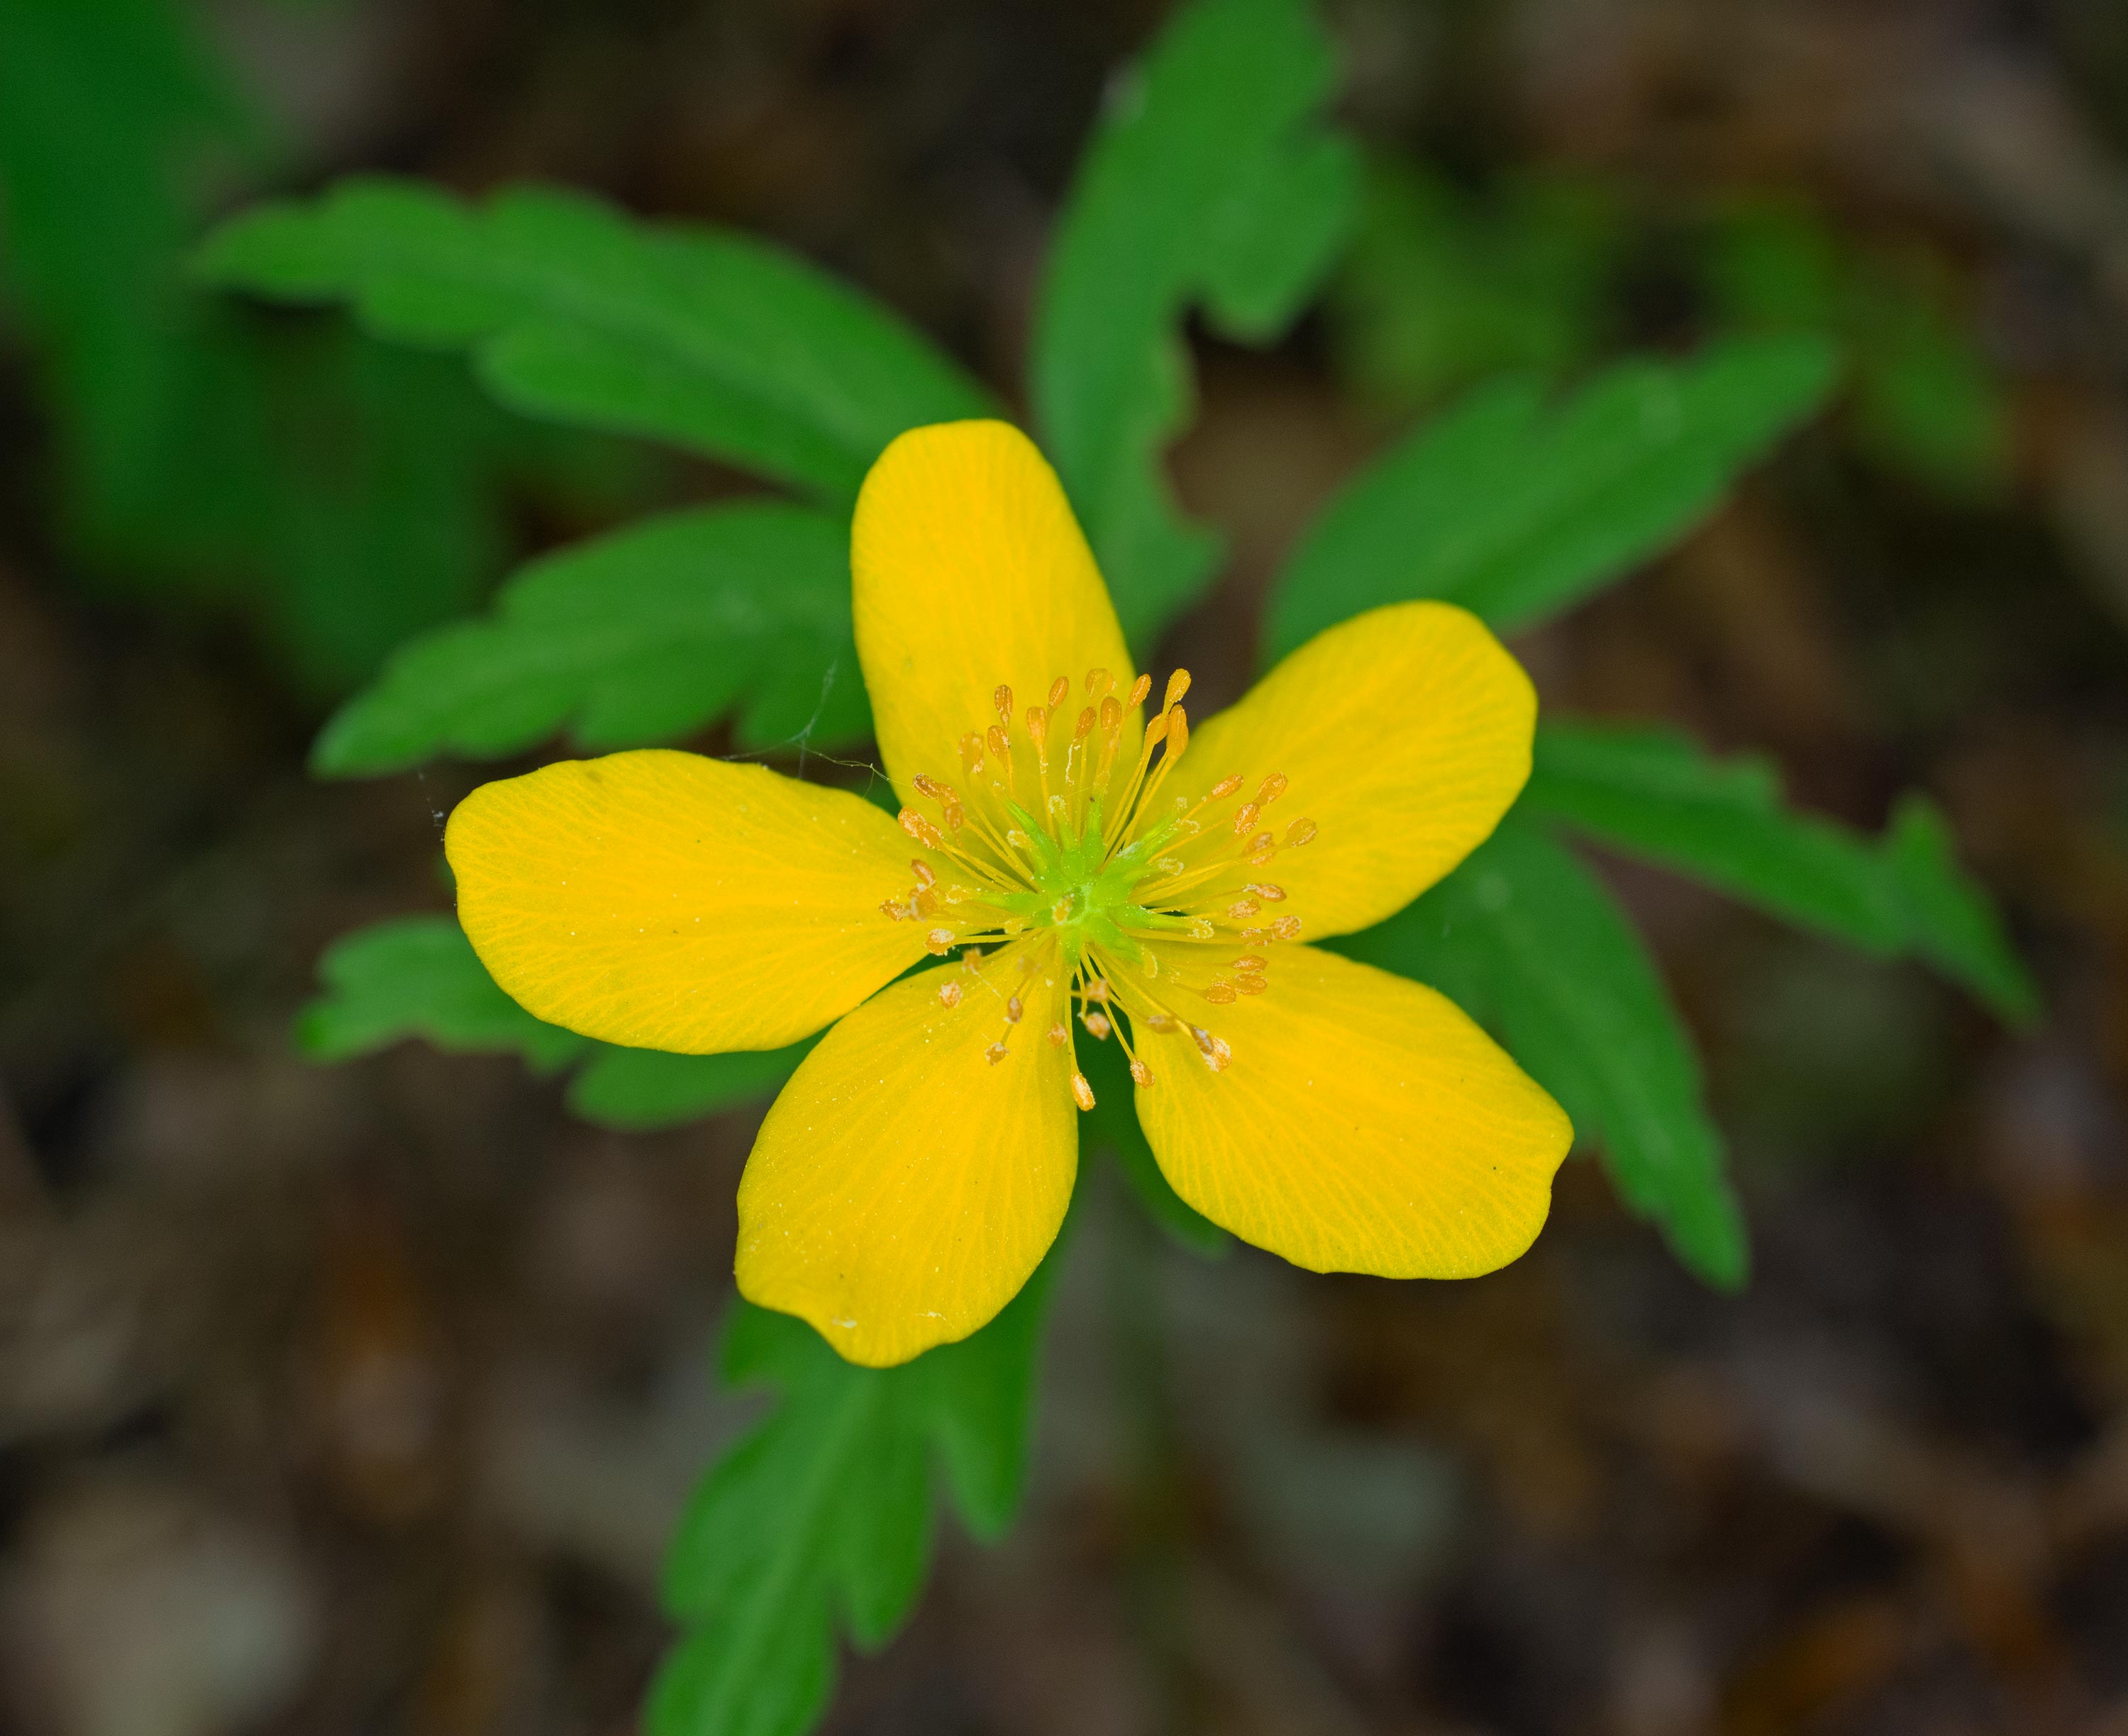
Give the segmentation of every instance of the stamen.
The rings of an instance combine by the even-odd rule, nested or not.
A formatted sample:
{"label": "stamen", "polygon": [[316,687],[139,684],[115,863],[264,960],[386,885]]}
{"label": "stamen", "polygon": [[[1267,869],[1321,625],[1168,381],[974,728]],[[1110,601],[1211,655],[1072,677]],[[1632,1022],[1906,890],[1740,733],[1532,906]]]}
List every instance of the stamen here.
{"label": "stamen", "polygon": [[928,932],[925,937],[927,949],[935,956],[944,956],[951,950],[954,937],[950,930],[942,927],[935,927]]}
{"label": "stamen", "polygon": [[1063,1022],[1060,1022],[1052,1025],[1047,1034],[1047,1040],[1053,1047],[1062,1048],[1069,1040],[1069,1030]]}
{"label": "stamen", "polygon": [[1134,1084],[1141,1088],[1150,1087],[1154,1082],[1154,1075],[1152,1070],[1142,1060],[1133,1056],[1129,1064],[1129,1070]]}
{"label": "stamen", "polygon": [[1270,902],[1284,902],[1288,895],[1282,888],[1272,883],[1250,882],[1245,889],[1250,894]]}
{"label": "stamen", "polygon": [[1106,669],[1098,667],[1089,671],[1085,679],[1085,690],[1090,698],[1097,699],[1109,693],[1114,686],[1114,681]]}
{"label": "stamen", "polygon": [[1014,713],[1014,695],[1009,685],[1000,684],[994,691],[993,702],[1002,727],[1008,735],[1012,723]]}
{"label": "stamen", "polygon": [[1071,1088],[1075,1100],[1081,1112],[1090,1112],[1095,1106],[1095,1098],[1090,1083],[1083,1074],[1075,1071],[1071,1077]]}
{"label": "stamen", "polygon": [[1062,706],[1071,690],[1071,684],[1067,677],[1060,675],[1053,681],[1048,694],[1047,709],[1052,714]]}
{"label": "stamen", "polygon": [[1252,996],[1262,994],[1267,989],[1267,984],[1263,976],[1247,974],[1238,974],[1233,979],[1234,989],[1241,994]]}
{"label": "stamen", "polygon": [[899,813],[898,822],[906,833],[929,848],[943,851],[945,848],[945,840],[936,827],[913,809],[905,807]]}
{"label": "stamen", "polygon": [[1097,1040],[1106,1040],[1113,1027],[1110,1020],[1098,1010],[1084,1014],[1083,1022],[1090,1035]]}
{"label": "stamen", "polygon": [[1208,792],[1207,800],[1223,799],[1238,790],[1243,781],[1242,776],[1236,772],[1222,780]]}
{"label": "stamen", "polygon": [[936,884],[937,875],[929,866],[919,859],[912,859],[910,864],[911,870],[920,887],[929,888]]}
{"label": "stamen", "polygon": [[1259,817],[1260,810],[1256,802],[1244,804],[1237,809],[1233,818],[1233,830],[1236,837],[1245,837],[1255,827]]}
{"label": "stamen", "polygon": [[1024,1015],[1023,1002],[1016,994],[1008,998],[1005,1008],[1005,1016],[1009,1023],[1018,1025]]}
{"label": "stamen", "polygon": [[962,1000],[963,992],[958,983],[949,982],[941,985],[938,993],[938,998],[942,1004],[949,1009],[957,1007]]}
{"label": "stamen", "polygon": [[1269,926],[1271,932],[1276,939],[1290,940],[1299,937],[1302,929],[1302,923],[1297,917],[1284,916],[1278,918]]}
{"label": "stamen", "polygon": [[1191,684],[1191,677],[1187,669],[1179,668],[1171,675],[1166,686],[1162,708],[1163,711],[1172,709],[1188,691]]}
{"label": "stamen", "polygon": [[1289,786],[1289,780],[1282,773],[1274,773],[1266,776],[1262,781],[1254,799],[1254,804],[1260,809],[1269,804],[1284,793]]}
{"label": "stamen", "polygon": [[984,1052],[990,1065],[995,1065],[1005,1059],[1009,1052],[1005,1043],[1000,1041],[990,1046]]}
{"label": "stamen", "polygon": [[1312,819],[1302,818],[1294,821],[1287,830],[1285,842],[1287,848],[1297,848],[1311,841],[1317,834],[1318,828]]}
{"label": "stamen", "polygon": [[891,899],[882,902],[879,907],[880,912],[895,921],[905,920],[909,913],[900,904]]}
{"label": "stamen", "polygon": [[985,761],[985,740],[981,732],[971,732],[962,737],[960,744],[964,771],[971,776],[981,771]]}
{"label": "stamen", "polygon": [[1205,1000],[1214,1004],[1232,1004],[1237,998],[1237,990],[1231,982],[1222,979],[1214,981],[1199,992]]}
{"label": "stamen", "polygon": [[1147,1014],[1144,1022],[1150,1029],[1162,1034],[1172,1033],[1177,1027],[1177,1022],[1174,1017],[1164,1012],[1157,1011]]}
{"label": "stamen", "polygon": [[1231,967],[1238,972],[1261,973],[1267,968],[1267,962],[1261,956],[1245,955],[1233,960]]}
{"label": "stamen", "polygon": [[1223,1071],[1231,1060],[1231,1049],[1224,1040],[1215,1036],[1203,1027],[1193,1025],[1190,1027],[1190,1032],[1207,1066],[1215,1073]]}
{"label": "stamen", "polygon": [[1246,920],[1257,915],[1262,907],[1258,901],[1251,898],[1242,898],[1228,905],[1227,913],[1229,917],[1237,921]]}

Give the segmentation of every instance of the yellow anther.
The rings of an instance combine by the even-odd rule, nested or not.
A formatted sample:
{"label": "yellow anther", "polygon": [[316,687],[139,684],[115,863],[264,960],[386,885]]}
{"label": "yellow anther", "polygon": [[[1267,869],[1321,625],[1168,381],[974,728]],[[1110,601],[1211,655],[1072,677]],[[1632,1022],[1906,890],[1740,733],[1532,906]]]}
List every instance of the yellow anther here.
{"label": "yellow anther", "polygon": [[925,937],[928,950],[935,956],[944,956],[950,951],[954,937],[949,930],[943,927],[934,927],[928,932]]}
{"label": "yellow anther", "polygon": [[1216,1073],[1224,1070],[1231,1059],[1231,1049],[1224,1040],[1215,1036],[1202,1027],[1192,1026],[1190,1030],[1208,1067]]}
{"label": "yellow anther", "polygon": [[1209,942],[1216,937],[1216,929],[1213,922],[1207,918],[1199,918],[1192,922],[1189,932],[1193,939]]}
{"label": "yellow anther", "polygon": [[1125,706],[1125,709],[1134,709],[1142,704],[1150,691],[1152,682],[1149,674],[1142,674],[1133,685]]}
{"label": "yellow anther", "polygon": [[1090,1084],[1083,1074],[1075,1072],[1071,1078],[1071,1089],[1076,1103],[1081,1112],[1090,1112],[1095,1107],[1095,1098]]}
{"label": "yellow anther", "polygon": [[1237,837],[1247,836],[1256,823],[1260,811],[1256,804],[1252,802],[1244,804],[1237,809],[1233,818],[1233,830]]}
{"label": "yellow anther", "polygon": [[1177,1027],[1177,1021],[1171,1016],[1163,1012],[1156,1011],[1147,1015],[1143,1022],[1150,1030],[1163,1034],[1172,1033]]}
{"label": "yellow anther", "polygon": [[1051,714],[1045,708],[1038,705],[1028,707],[1024,717],[1030,735],[1034,738],[1038,749],[1046,739]]}
{"label": "yellow anther", "polygon": [[1237,971],[1253,973],[1261,973],[1267,968],[1267,961],[1264,957],[1256,955],[1244,955],[1232,960],[1232,968]]}
{"label": "yellow anther", "polygon": [[949,981],[941,986],[938,991],[938,999],[943,1006],[950,1009],[957,1007],[962,1000],[962,989],[957,983]]}
{"label": "yellow anther", "polygon": [[1010,740],[1008,728],[992,724],[988,729],[986,738],[991,757],[1004,762],[1009,775],[1009,752]]}
{"label": "yellow anther", "polygon": [[968,946],[962,949],[961,956],[963,967],[971,971],[977,970],[983,956],[981,948],[975,946]]}
{"label": "yellow anther", "polygon": [[1258,914],[1261,908],[1261,904],[1254,899],[1246,897],[1234,901],[1228,907],[1227,914],[1235,920],[1245,920]]}
{"label": "yellow anther", "polygon": [[1140,1088],[1150,1087],[1154,1082],[1154,1075],[1152,1070],[1142,1060],[1133,1057],[1129,1063],[1129,1070],[1134,1084]]}
{"label": "yellow anther", "polygon": [[879,908],[881,912],[893,920],[899,921],[905,919],[909,913],[899,902],[891,899],[882,902]]}
{"label": "yellow anther", "polygon": [[1015,994],[1008,998],[1005,1007],[1005,1016],[1009,1023],[1018,1024],[1024,1016],[1024,1005],[1019,997]]}
{"label": "yellow anther", "polygon": [[1097,1010],[1085,1014],[1083,1021],[1090,1035],[1097,1040],[1106,1040],[1112,1029],[1111,1022],[1106,1015]]}
{"label": "yellow anther", "polygon": [[1012,690],[1009,685],[1001,684],[994,690],[993,703],[1003,728],[1009,733],[1014,715],[1014,696]]}
{"label": "yellow anther", "polygon": [[935,850],[943,850],[944,840],[936,827],[913,809],[904,807],[899,813],[898,820],[904,832],[928,847]]}
{"label": "yellow anther", "polygon": [[1162,710],[1171,709],[1190,689],[1191,680],[1190,673],[1186,669],[1177,668],[1171,676],[1166,685]]}
{"label": "yellow anther", "polygon": [[1106,669],[1097,667],[1089,671],[1085,677],[1085,690],[1090,698],[1097,698],[1109,692],[1114,687],[1113,679]]}
{"label": "yellow anther", "polygon": [[1276,850],[1275,842],[1269,832],[1263,832],[1251,839],[1245,847],[1244,860],[1251,866],[1262,866],[1272,860]]}
{"label": "yellow anther", "polygon": [[1233,1003],[1237,998],[1237,990],[1232,983],[1223,980],[1216,980],[1199,991],[1204,999],[1212,1003],[1223,1005]]}
{"label": "yellow anther", "polygon": [[1233,980],[1234,988],[1242,994],[1254,996],[1261,994],[1266,991],[1267,984],[1264,978],[1259,975],[1238,973]]}
{"label": "yellow anther", "polygon": [[1288,895],[1282,888],[1274,883],[1252,882],[1247,885],[1247,893],[1269,902],[1284,902]]}
{"label": "yellow anther", "polygon": [[1290,848],[1297,848],[1307,843],[1317,835],[1318,828],[1313,819],[1301,818],[1294,821],[1289,826],[1285,840],[1285,846]]}
{"label": "yellow anther", "polygon": [[1068,1028],[1063,1022],[1058,1022],[1051,1027],[1047,1034],[1047,1040],[1052,1047],[1062,1048],[1069,1040]]}
{"label": "yellow anther", "polygon": [[1165,764],[1171,765],[1179,759],[1186,749],[1189,735],[1189,728],[1186,714],[1181,707],[1175,706],[1168,714],[1171,719],[1166,735],[1167,752]]}
{"label": "yellow anther", "polygon": [[939,902],[936,894],[929,887],[918,887],[910,899],[910,908],[916,916],[927,918],[935,913]]}
{"label": "yellow anther", "polygon": [[1208,794],[1207,799],[1214,800],[1223,799],[1238,790],[1243,781],[1242,776],[1237,772],[1229,776],[1214,785]]}
{"label": "yellow anther", "polygon": [[1114,735],[1120,731],[1123,707],[1111,694],[1100,700],[1100,723],[1104,735]]}
{"label": "yellow anther", "polygon": [[1164,857],[1157,860],[1154,866],[1157,872],[1162,877],[1174,877],[1185,872],[1185,865],[1180,858]]}
{"label": "yellow anther", "polygon": [[1004,1042],[1000,1041],[990,1046],[985,1051],[986,1058],[990,1064],[995,1065],[1005,1060],[1009,1051]]}
{"label": "yellow anther", "polygon": [[961,751],[964,770],[971,775],[981,771],[985,761],[985,738],[980,732],[971,732],[962,738]]}
{"label": "yellow anther", "polygon": [[1298,938],[1302,930],[1302,923],[1298,918],[1290,915],[1280,917],[1270,925],[1271,932],[1276,939],[1289,940]]}
{"label": "yellow anther", "polygon": [[1081,709],[1074,732],[1074,741],[1084,741],[1092,732],[1096,721],[1097,714],[1094,707],[1090,705]]}
{"label": "yellow anther", "polygon": [[1254,799],[1255,804],[1259,808],[1267,805],[1284,793],[1289,786],[1289,780],[1284,774],[1275,773],[1266,776],[1262,781]]}
{"label": "yellow anther", "polygon": [[911,870],[919,886],[928,888],[935,885],[937,877],[933,870],[920,859],[912,859],[910,864]]}

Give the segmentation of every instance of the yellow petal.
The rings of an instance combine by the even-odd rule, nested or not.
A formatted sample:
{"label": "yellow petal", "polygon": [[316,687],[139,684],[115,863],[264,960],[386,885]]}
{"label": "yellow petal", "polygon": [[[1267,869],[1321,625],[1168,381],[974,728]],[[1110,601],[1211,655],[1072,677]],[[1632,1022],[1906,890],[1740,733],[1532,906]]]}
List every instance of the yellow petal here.
{"label": "yellow petal", "polygon": [[[857,504],[853,529],[853,628],[885,768],[905,802],[915,799],[912,780],[920,773],[956,783],[962,775],[959,742],[998,722],[992,695],[1003,684],[1014,695],[1014,737],[1024,740],[1026,708],[1043,703],[1057,676],[1072,684],[1055,733],[1057,757],[1087,697],[1084,677],[1100,668],[1126,690],[1134,675],[1108,592],[1053,471],[1023,433],[1002,421],[967,421],[920,427],[895,439],[871,470]],[[1128,723],[1120,761],[1128,768],[1139,738],[1135,721]],[[1023,750],[1023,761],[1031,789],[1034,761]]]}
{"label": "yellow petal", "polygon": [[1359,929],[1389,916],[1443,876],[1491,832],[1528,778],[1536,713],[1536,693],[1521,667],[1475,616],[1445,603],[1413,602],[1376,609],[1326,630],[1284,660],[1237,704],[1198,728],[1166,788],[1193,799],[1230,772],[1244,776],[1244,799],[1271,773],[1286,776],[1289,789],[1261,813],[1260,824],[1281,839],[1297,820],[1313,821],[1315,837],[1300,849],[1281,849],[1252,876],[1276,884],[1290,895],[1280,913],[1299,917],[1309,940]]}
{"label": "yellow petal", "polygon": [[[845,1359],[873,1366],[891,1365],[976,1331],[1014,1296],[1048,1250],[1062,1221],[1076,1175],[1077,1140],[1069,1049],[1052,1046],[1044,1034],[1065,1013],[1062,983],[1037,977],[1022,987],[1014,948],[986,960],[982,979],[958,965],[924,972],[891,986],[835,1026],[801,1064],[767,1116],[739,1188],[738,1287],[751,1302],[806,1318]],[[1004,1060],[993,1063],[985,1051],[1007,1032],[1004,997],[1019,990],[1026,998]],[[958,1007],[943,1006],[938,991],[949,983],[962,991]]]}
{"label": "yellow petal", "polygon": [[662,749],[557,763],[477,789],[453,811],[445,835],[463,925],[481,960],[506,993],[538,1017],[610,1043],[688,1053],[777,1048],[812,1032],[850,1008],[925,952],[922,922],[889,920],[878,906],[912,888],[908,842],[891,819],[860,797],[796,781],[762,768]]}
{"label": "yellow petal", "polygon": [[1163,1173],[1185,1201],[1238,1236],[1311,1270],[1362,1272],[1396,1278],[1475,1276],[1508,1263],[1532,1244],[1548,1213],[1551,1180],[1573,1138],[1566,1115],[1474,1023],[1441,994],[1409,980],[1308,946],[1278,947],[1270,957],[1267,993],[1204,1011],[1209,1027],[1232,1049],[1226,1070],[1212,1073],[1187,1035],[1141,1037],[1141,1051],[1156,1077],[1135,1093],[1140,1120]]}

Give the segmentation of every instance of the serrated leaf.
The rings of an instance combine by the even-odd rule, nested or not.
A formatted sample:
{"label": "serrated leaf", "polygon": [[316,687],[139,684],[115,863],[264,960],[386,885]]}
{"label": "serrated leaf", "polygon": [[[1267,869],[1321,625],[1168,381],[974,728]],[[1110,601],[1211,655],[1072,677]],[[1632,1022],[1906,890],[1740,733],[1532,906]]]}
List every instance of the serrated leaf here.
{"label": "serrated leaf", "polygon": [[681,512],[649,519],[531,562],[507,584],[489,617],[442,628],[401,647],[376,682],[329,722],[312,754],[315,769],[337,776],[390,771],[447,752],[484,757],[513,752],[545,739],[567,722],[582,746],[601,751],[674,740],[743,702],[737,734],[743,746],[766,746],[796,734],[826,747],[862,737],[870,722],[851,634],[847,528],[838,520],[794,505],[751,503]]}
{"label": "serrated leaf", "polygon": [[653,1736],[799,1736],[817,1720],[833,1683],[838,1626],[867,1649],[882,1644],[901,1624],[920,1588],[932,1547],[933,1465],[976,1534],[994,1538],[1010,1522],[1024,1487],[1037,1340],[1057,1255],[1054,1250],[1019,1297],[981,1332],[898,1368],[873,1370],[844,1363],[805,1323],[740,1303],[724,1342],[724,1376],[733,1385],[772,1384],[781,1394],[775,1414],[720,1459],[698,1490],[672,1544],[665,1576],[665,1606],[685,1631],[653,1687],[647,1722]]}
{"label": "serrated leaf", "polygon": [[1835,379],[1834,353],[1822,339],[1801,335],[1724,341],[1684,363],[1640,360],[1615,366],[1556,405],[1537,382],[1510,380],[1483,388],[1375,461],[1332,501],[1286,566],[1273,590],[1267,628],[1271,653],[1281,657],[1324,628],[1370,608],[1419,597],[1446,600],[1471,609],[1502,632],[1521,628],[1583,600],[1672,543],[1713,509],[1737,476],[1822,405]]}
{"label": "serrated leaf", "polygon": [[340,938],[322,956],[319,970],[326,993],[302,1009],[297,1023],[297,1044],[312,1059],[337,1062],[375,1051],[409,1036],[420,1036],[448,1052],[517,1052],[536,1070],[549,1071],[578,1056],[590,1046],[589,1040],[539,1020],[508,998],[482,968],[454,918],[439,915],[409,917],[379,923]]}
{"label": "serrated leaf", "polygon": [[424,183],[359,177],[312,201],[265,204],[228,222],[202,247],[196,268],[207,281],[294,302],[349,302],[368,330],[395,342],[469,350],[479,375],[503,402],[530,414],[600,429],[665,439],[843,503],[853,499],[867,467],[893,436],[914,425],[992,413],[987,396],[899,320],[822,272],[772,246],[733,231],[634,221],[591,197],[552,187],[515,187],[476,210]]}
{"label": "serrated leaf", "polygon": [[1532,776],[1522,800],[1529,809],[1563,820],[1620,849],[1694,875],[1775,915],[1834,936],[1881,956],[1909,952],[1929,960],[2014,1022],[2030,1018],[2037,1000],[1983,894],[1956,867],[1947,830],[1926,802],[1911,797],[1881,841],[1789,809],[1783,804],[1778,774],[1769,762],[1754,757],[1715,761],[1687,734],[1659,728],[1552,725],[1539,730]]}
{"label": "serrated leaf", "polygon": [[1698,1058],[1646,949],[1608,891],[1569,853],[1525,821],[1513,815],[1453,875],[1390,921],[1337,945],[1353,956],[1434,985],[1500,1033],[1510,1052],[1566,1109],[1580,1141],[1595,1145],[1622,1202],[1657,1226],[1679,1259],[1707,1283],[1727,1289],[1741,1285],[1748,1268],[1747,1233],[1724,1172],[1722,1142],[1706,1110]]}
{"label": "serrated leaf", "polygon": [[548,1073],[580,1060],[585,1064],[569,1085],[569,1107],[588,1122],[625,1131],[646,1131],[682,1123],[774,1093],[810,1046],[810,1041],[771,1051],[692,1056],[624,1048],[594,1041],[541,1021],[512,1001],[487,974],[454,918],[428,914],[389,920],[344,937],[328,949],[319,965],[324,993],[302,1009],[295,1026],[298,1048],[316,1060],[335,1062],[354,1059],[410,1038],[420,1038],[449,1053],[517,1053],[534,1072]]}
{"label": "serrated leaf", "polygon": [[1044,281],[1033,343],[1031,388],[1047,443],[1106,576],[1127,636],[1142,648],[1203,589],[1221,546],[1216,535],[1180,516],[1161,470],[1163,448],[1186,420],[1192,394],[1190,360],[1179,328],[1187,310],[1199,304],[1218,330],[1246,341],[1265,342],[1286,327],[1328,267],[1356,211],[1359,167],[1352,147],[1318,119],[1336,70],[1331,49],[1304,0],[1195,0],[1180,11],[1142,60],[1116,79],[1066,204]]}

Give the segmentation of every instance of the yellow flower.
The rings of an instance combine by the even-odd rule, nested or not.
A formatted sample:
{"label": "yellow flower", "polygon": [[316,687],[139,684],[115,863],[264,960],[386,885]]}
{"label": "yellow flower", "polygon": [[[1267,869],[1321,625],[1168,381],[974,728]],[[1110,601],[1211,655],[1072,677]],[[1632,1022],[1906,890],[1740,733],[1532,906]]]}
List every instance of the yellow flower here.
{"label": "yellow flower", "polygon": [[1076,1114],[1093,1103],[1076,1046],[1112,1040],[1127,1051],[1143,1131],[1176,1192],[1212,1221],[1304,1268],[1405,1277],[1473,1276],[1507,1264],[1534,1240],[1572,1131],[1559,1108],[1454,1005],[1427,988],[1305,944],[1379,922],[1440,879],[1491,832],[1527,777],[1536,700],[1523,671],[1472,615],[1433,602],[1385,607],[1326,631],[1201,728],[1187,722],[1179,671],[1150,719],[1106,591],[1053,473],[1022,434],[999,422],[919,428],[890,446],[864,484],[853,526],[854,630],[886,770],[904,804],[898,823],[862,799],[748,766],[664,750],[559,763],[475,790],[452,813],[446,840],[466,933],[498,984],[539,1018],[617,1044],[691,1053],[777,1048],[834,1023],[772,1107],[739,1184],[737,1282],[755,1303],[804,1316],[851,1361],[886,1366],[973,1333],[1018,1292],[1059,1231],[1076,1174]]}

